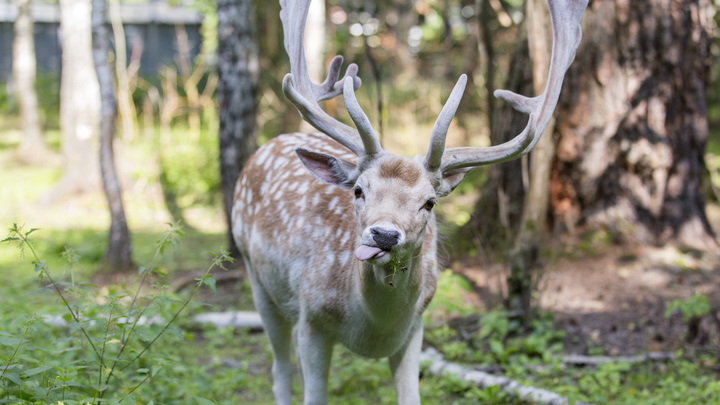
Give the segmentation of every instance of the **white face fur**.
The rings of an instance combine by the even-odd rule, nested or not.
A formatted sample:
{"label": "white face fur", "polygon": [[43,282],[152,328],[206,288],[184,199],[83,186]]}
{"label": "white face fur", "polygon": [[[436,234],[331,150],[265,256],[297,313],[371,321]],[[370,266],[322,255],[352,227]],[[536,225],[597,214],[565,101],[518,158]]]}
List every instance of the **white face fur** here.
{"label": "white face fur", "polygon": [[374,264],[384,264],[396,257],[406,259],[422,245],[426,226],[440,194],[431,180],[435,177],[424,168],[422,157],[410,158],[387,154],[379,156],[369,163],[361,173],[355,165],[332,156],[298,148],[298,155],[313,175],[322,181],[352,190],[356,215],[358,219],[358,245],[355,256],[362,261],[368,260]]}
{"label": "white face fur", "polygon": [[422,246],[426,226],[437,200],[437,195],[427,176],[424,168],[414,159],[388,155],[381,158],[359,176],[353,188],[355,210],[358,221],[359,248],[356,254],[359,260],[367,260],[379,264],[387,263],[394,257],[406,258]]}

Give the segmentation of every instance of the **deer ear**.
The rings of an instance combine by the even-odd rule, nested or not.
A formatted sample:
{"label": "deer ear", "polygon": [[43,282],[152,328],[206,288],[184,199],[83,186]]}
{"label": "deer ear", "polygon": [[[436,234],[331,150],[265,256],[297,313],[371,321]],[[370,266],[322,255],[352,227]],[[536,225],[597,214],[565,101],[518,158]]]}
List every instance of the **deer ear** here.
{"label": "deer ear", "polygon": [[339,186],[348,189],[353,187],[359,175],[359,173],[356,165],[352,163],[324,153],[310,151],[303,148],[297,148],[296,153],[300,160],[315,177],[323,182]]}
{"label": "deer ear", "polygon": [[442,173],[442,178],[439,186],[436,192],[439,198],[447,195],[451,193],[459,184],[464,178],[474,167],[463,167],[465,168],[456,169]]}

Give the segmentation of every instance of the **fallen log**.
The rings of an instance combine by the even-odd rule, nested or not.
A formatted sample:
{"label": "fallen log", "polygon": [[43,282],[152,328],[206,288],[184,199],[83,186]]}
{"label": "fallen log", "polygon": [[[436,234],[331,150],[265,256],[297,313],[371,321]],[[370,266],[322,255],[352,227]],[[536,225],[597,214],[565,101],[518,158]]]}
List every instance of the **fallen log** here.
{"label": "fallen log", "polygon": [[211,312],[194,315],[193,320],[198,323],[211,324],[218,328],[224,328],[228,327],[239,328],[245,328],[253,330],[262,330],[264,327],[259,313],[252,311],[235,311],[231,312]]}
{"label": "fallen log", "polygon": [[[480,371],[468,368],[455,363],[445,361],[442,355],[438,351],[433,348],[428,348],[420,354],[421,362],[429,361],[430,363],[428,370],[431,374],[441,376],[449,374],[455,375],[464,381],[468,381],[482,388],[497,386],[502,390],[521,399],[532,401],[537,404],[558,405],[567,405],[571,402],[567,398],[559,394],[542,389],[529,386],[525,386],[518,382],[509,378],[490,374]],[[585,403],[574,402],[579,405],[590,405]]]}
{"label": "fallen log", "polygon": [[674,360],[676,357],[674,353],[670,352],[650,352],[646,354],[633,356],[596,356],[574,355],[569,355],[563,356],[562,361],[563,363],[573,365],[596,365],[606,363],[620,362],[635,363],[639,363],[649,361],[657,361]]}

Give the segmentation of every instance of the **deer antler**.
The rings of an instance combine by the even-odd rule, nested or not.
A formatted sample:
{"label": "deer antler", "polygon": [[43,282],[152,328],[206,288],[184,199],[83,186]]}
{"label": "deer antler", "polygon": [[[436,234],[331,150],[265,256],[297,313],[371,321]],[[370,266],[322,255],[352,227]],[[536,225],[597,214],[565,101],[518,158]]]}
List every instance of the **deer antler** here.
{"label": "deer antler", "polygon": [[574,59],[582,34],[579,22],[583,12],[588,4],[588,0],[548,0],[553,34],[553,43],[551,60],[546,88],[539,96],[531,98],[523,96],[507,90],[495,90],[494,95],[509,102],[516,110],[529,114],[529,118],[526,128],[512,140],[499,145],[488,147],[464,147],[444,149],[446,132],[456,110],[465,87],[466,77],[461,76],[436,122],[431,137],[431,143],[426,158],[427,169],[448,172],[461,168],[472,167],[511,160],[528,153],[539,140],[551,119],[558,100],[565,73]]}
{"label": "deer antler", "polygon": [[[342,80],[338,80],[343,57],[338,55],[331,62],[326,80],[320,85],[312,83],[308,73],[303,44],[305,24],[311,0],[280,0],[281,10],[280,15],[284,32],[284,44],[290,59],[291,72],[283,78],[283,91],[288,99],[294,104],[305,121],[343,145],[360,157],[381,153],[382,149],[368,118],[355,99],[354,91],[361,86],[361,80],[357,76],[358,67],[355,63],[349,65]],[[335,97],[343,92],[347,109],[358,131],[336,120],[320,108],[317,102]]]}

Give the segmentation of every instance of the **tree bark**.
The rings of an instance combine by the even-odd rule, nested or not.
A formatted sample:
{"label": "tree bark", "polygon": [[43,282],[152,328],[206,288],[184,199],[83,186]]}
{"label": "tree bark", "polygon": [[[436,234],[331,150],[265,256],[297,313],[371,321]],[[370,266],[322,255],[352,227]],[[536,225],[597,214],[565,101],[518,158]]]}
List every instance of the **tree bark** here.
{"label": "tree bark", "polygon": [[18,0],[18,15],[14,24],[13,57],[13,76],[20,114],[23,135],[21,143],[17,151],[17,156],[23,161],[31,163],[38,163],[44,161],[50,152],[47,148],[43,138],[39,119],[37,93],[35,89],[36,67],[34,40],[34,24],[31,13],[32,5],[31,0]]}
{"label": "tree bark", "polygon": [[[551,171],[549,215],[570,234],[595,230],[607,230],[616,242],[627,241],[652,244],[673,243],[693,248],[717,252],[717,243],[707,220],[701,186],[704,164],[703,157],[707,134],[707,113],[706,92],[709,82],[710,50],[709,19],[710,4],[705,0],[648,0],[633,2],[618,0],[609,2],[592,2],[583,17],[583,39],[574,62],[567,73],[559,103],[554,133],[557,145]],[[521,219],[518,201],[525,201],[518,160],[491,167],[488,181],[466,229],[492,250],[503,252],[506,247],[504,235],[514,236]],[[513,57],[506,87],[522,94],[528,93],[521,83],[527,83],[528,72],[527,53],[520,51]],[[492,144],[499,144],[518,132],[502,129],[507,124],[521,127],[525,121],[511,120],[504,105],[498,112],[492,132]]]}
{"label": "tree bark", "polygon": [[590,229],[606,229],[618,240],[657,244],[673,242],[693,248],[717,250],[717,245],[705,213],[705,204],[701,190],[701,179],[705,168],[703,157],[707,136],[707,89],[709,85],[711,6],[707,0],[649,0],[631,1],[592,2],[583,20],[584,37],[575,62],[569,70],[561,98],[556,130],[559,141],[552,176],[552,208],[555,215],[570,228],[581,224]]}
{"label": "tree bark", "polygon": [[60,0],[61,43],[62,47],[62,67],[60,99],[60,127],[62,135],[62,152],[65,162],[63,176],[51,191],[42,198],[42,202],[49,202],[70,194],[82,193],[99,188],[98,163],[95,152],[97,134],[99,130],[100,114],[100,93],[92,55],[91,24],[91,0]]}
{"label": "tree bark", "polygon": [[217,92],[220,118],[219,144],[221,179],[224,209],[228,226],[228,241],[231,253],[237,256],[237,248],[232,237],[231,225],[232,221],[231,214],[234,196],[235,184],[246,161],[256,148],[257,126],[256,120],[257,104],[258,56],[254,8],[252,0],[219,0],[217,4],[218,22],[218,68],[219,80]]}
{"label": "tree bark", "polygon": [[123,205],[122,194],[116,171],[113,148],[113,143],[115,136],[117,113],[117,103],[114,90],[113,78],[107,58],[108,52],[108,34],[105,20],[107,5],[105,0],[92,0],[92,38],[94,62],[101,95],[100,152],[100,165],[104,190],[108,202],[111,218],[107,249],[104,258],[104,265],[110,272],[120,272],[134,267],[131,256],[131,242]]}

